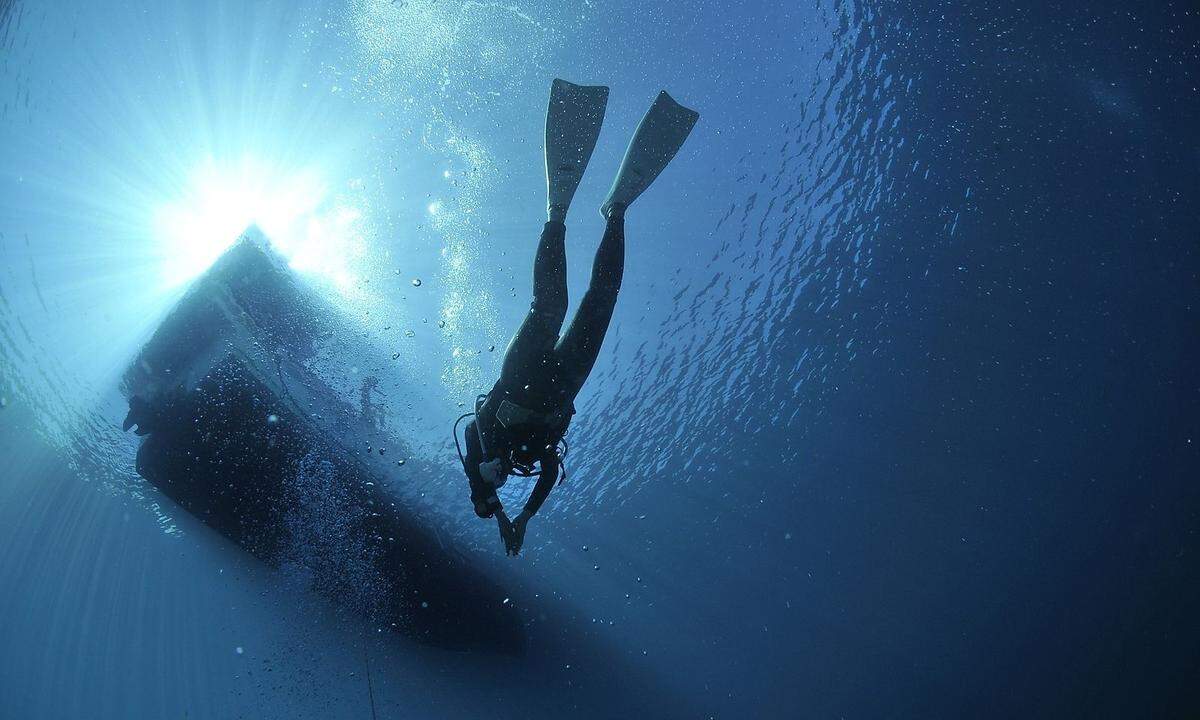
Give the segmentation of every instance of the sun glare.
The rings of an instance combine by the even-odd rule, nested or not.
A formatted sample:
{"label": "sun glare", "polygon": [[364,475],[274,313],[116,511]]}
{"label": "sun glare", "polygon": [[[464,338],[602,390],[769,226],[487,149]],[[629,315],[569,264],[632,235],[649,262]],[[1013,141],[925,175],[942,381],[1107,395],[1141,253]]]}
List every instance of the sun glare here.
{"label": "sun glare", "polygon": [[328,185],[313,171],[286,172],[246,158],[233,167],[223,167],[210,160],[196,169],[180,196],[160,207],[155,217],[155,231],[165,244],[163,280],[169,286],[179,286],[204,272],[250,225],[257,225],[272,244],[297,271],[321,275],[345,291],[355,282],[348,262],[362,253],[361,209],[331,194]]}

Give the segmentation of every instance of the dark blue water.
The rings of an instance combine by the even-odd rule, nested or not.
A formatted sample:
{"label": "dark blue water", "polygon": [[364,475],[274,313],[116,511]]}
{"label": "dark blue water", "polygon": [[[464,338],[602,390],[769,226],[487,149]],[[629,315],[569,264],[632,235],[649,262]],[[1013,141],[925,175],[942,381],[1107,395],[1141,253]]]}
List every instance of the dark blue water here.
{"label": "dark blue water", "polygon": [[[887,717],[1194,717],[1200,710],[1198,603],[1200,198],[1200,15],[1188,3],[1070,6],[862,2],[514,5],[470,2],[79,4],[0,1],[0,718]],[[259,224],[303,280],[345,314],[345,328],[310,365],[361,414],[363,444],[398,437],[411,457],[388,473],[424,521],[492,583],[511,592],[529,643],[522,654],[448,651],[390,632],[257,560],[173,504],[134,472],[137,438],[121,431],[120,375],[184,291],[250,222]],[[629,214],[627,271],[615,320],[571,430],[570,477],[533,521],[522,557],[505,558],[493,526],[473,517],[449,433],[450,424],[495,377],[503,347],[523,314],[544,199],[541,130],[551,78],[612,86],[604,132],[567,222],[571,293],[581,295],[602,224],[596,212],[638,117],[661,87],[703,115],[682,153]]]}

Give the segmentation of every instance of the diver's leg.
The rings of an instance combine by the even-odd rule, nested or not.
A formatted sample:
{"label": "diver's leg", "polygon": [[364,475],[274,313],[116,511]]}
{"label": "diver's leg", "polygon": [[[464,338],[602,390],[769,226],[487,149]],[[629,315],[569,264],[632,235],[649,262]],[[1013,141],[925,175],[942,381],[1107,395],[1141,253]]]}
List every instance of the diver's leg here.
{"label": "diver's leg", "polygon": [[565,226],[560,222],[545,223],[534,261],[533,298],[530,310],[507,348],[501,371],[501,380],[518,387],[528,384],[527,374],[550,356],[565,317],[567,306],[566,262],[565,251]]}
{"label": "diver's leg", "polygon": [[625,246],[624,229],[624,207],[614,206],[609,213],[605,231],[594,260],[590,284],[570,325],[555,350],[568,398],[574,398],[592,370],[612,317],[623,276]]}

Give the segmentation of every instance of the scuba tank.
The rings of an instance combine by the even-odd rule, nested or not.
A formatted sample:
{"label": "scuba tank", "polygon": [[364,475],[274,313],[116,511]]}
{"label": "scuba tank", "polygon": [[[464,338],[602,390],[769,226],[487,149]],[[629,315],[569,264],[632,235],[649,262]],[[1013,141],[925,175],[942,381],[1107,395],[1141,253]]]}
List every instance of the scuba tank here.
{"label": "scuba tank", "polygon": [[[537,413],[504,399],[496,413],[496,420],[505,428],[521,424],[538,425],[554,428],[562,427],[555,444],[555,451],[561,470],[559,484],[565,481],[567,473],[565,460],[569,447],[565,438],[566,426],[575,408],[567,415],[562,409],[551,413]],[[510,451],[505,458],[500,456],[480,464],[479,469],[482,476],[498,489],[507,481],[508,474],[523,477],[539,477],[542,471],[531,462],[520,462]],[[463,420],[470,417],[477,418],[488,398],[487,393],[476,396],[474,410],[463,414],[456,419],[452,432],[458,454],[465,472],[468,466],[458,436],[458,427]],[[488,458],[489,452],[478,420],[475,424],[483,456]],[[502,467],[496,469],[495,462],[500,462]]]}

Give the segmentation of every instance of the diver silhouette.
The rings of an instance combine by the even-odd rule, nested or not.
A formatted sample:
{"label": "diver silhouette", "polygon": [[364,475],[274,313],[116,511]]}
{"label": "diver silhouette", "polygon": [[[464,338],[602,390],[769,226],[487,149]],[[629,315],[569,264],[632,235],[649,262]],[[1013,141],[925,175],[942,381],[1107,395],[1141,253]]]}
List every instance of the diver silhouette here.
{"label": "diver silhouette", "polygon": [[[574,412],[574,400],[592,370],[612,317],[623,275],[625,242],[624,219],[626,208],[654,181],[678,151],[700,115],[676,103],[664,90],[639,124],[601,211],[607,223],[594,260],[590,284],[566,332],[559,336],[567,310],[565,223],[567,211],[597,141],[607,102],[608,87],[580,86],[556,79],[551,90],[544,138],[549,211],[534,259],[532,307],[506,349],[499,378],[489,393],[477,397],[474,411],[459,418],[475,417],[465,428],[466,455],[458,451],[469,482],[475,513],[482,518],[496,517],[506,554],[518,555],[524,542],[528,521],[539,511],[561,474],[566,450],[565,435]],[[510,476],[539,477],[523,509],[510,521],[496,492]]]}

